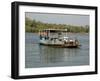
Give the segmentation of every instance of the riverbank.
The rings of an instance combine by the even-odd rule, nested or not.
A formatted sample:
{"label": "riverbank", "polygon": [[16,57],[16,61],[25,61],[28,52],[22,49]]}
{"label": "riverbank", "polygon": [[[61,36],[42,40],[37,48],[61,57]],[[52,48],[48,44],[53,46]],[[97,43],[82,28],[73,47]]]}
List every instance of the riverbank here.
{"label": "riverbank", "polygon": [[[78,33],[71,32],[67,32],[67,34],[89,34],[89,31],[88,33],[84,32],[76,32]],[[39,32],[24,32],[27,33],[34,33],[39,34]]]}
{"label": "riverbank", "polygon": [[79,26],[64,24],[56,24],[46,23],[34,20],[32,20],[28,18],[26,18],[25,21],[25,31],[28,32],[34,32],[32,33],[37,32],[38,32],[45,29],[67,29],[67,32],[76,33],[88,33],[89,31],[89,26],[87,25],[83,26]]}

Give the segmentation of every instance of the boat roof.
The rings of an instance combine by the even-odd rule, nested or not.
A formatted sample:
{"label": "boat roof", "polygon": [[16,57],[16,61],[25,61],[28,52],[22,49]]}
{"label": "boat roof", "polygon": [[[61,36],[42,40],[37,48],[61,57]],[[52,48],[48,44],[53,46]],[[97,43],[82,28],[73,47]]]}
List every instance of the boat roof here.
{"label": "boat roof", "polygon": [[41,31],[53,32],[67,32],[67,29],[45,29]]}

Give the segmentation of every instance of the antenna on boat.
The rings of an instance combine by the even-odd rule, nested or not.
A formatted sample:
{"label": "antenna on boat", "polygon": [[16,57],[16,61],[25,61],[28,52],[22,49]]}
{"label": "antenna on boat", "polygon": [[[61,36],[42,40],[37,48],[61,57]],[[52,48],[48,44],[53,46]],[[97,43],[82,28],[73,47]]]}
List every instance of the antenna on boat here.
{"label": "antenna on boat", "polygon": [[65,29],[66,35],[67,37],[67,29]]}

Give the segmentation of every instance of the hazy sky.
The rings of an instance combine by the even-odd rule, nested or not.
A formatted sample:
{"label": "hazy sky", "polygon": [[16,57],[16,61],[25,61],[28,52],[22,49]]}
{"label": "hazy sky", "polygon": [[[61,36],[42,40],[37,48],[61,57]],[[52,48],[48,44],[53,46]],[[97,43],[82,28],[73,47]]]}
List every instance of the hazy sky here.
{"label": "hazy sky", "polygon": [[50,23],[63,24],[76,25],[80,26],[89,25],[89,15],[79,15],[71,14],[73,15],[69,14],[57,14],[43,13],[38,13],[30,12],[26,12],[25,15],[26,17],[37,20],[38,21],[40,21],[46,23]]}

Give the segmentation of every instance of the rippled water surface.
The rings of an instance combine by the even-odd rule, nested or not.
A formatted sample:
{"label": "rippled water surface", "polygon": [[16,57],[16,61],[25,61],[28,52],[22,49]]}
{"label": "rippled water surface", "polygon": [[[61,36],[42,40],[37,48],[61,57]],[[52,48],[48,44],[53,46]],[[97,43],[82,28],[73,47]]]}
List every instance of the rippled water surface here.
{"label": "rippled water surface", "polygon": [[69,34],[68,35],[68,36],[73,37],[77,37],[77,38],[80,42],[81,46],[78,48],[60,48],[47,46],[39,45],[39,35],[36,33],[26,33],[25,36],[25,67],[28,68],[43,67],[54,67],[58,66],[56,67],[61,66],[76,66],[85,65],[89,65],[89,34],[74,34],[76,33],[72,34],[71,33]]}

